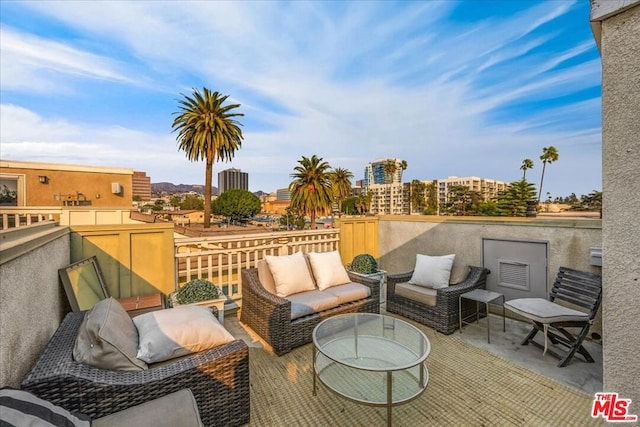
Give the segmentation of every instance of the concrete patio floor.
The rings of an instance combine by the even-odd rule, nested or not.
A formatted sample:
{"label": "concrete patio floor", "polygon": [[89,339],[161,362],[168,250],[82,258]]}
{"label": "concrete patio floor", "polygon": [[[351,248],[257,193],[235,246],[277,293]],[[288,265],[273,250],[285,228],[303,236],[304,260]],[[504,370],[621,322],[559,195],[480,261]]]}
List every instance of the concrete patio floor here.
{"label": "concrete patio floor", "polygon": [[[568,366],[561,368],[557,367],[558,359],[548,355],[542,356],[542,350],[532,345],[523,346],[519,344],[529,331],[530,327],[527,323],[507,318],[506,323],[506,332],[502,331],[502,318],[491,313],[489,318],[491,322],[491,343],[487,344],[486,318],[480,320],[479,324],[465,325],[461,334],[458,330],[454,334],[466,343],[485,350],[530,370],[591,394],[602,391],[602,380],[603,376],[602,361],[602,348],[600,344],[585,341],[584,345],[594,359],[596,363],[586,363],[581,355],[574,356]],[[238,316],[239,312],[225,313],[225,326],[234,337],[242,339],[251,347],[264,347],[265,343],[250,329],[239,322]],[[536,340],[541,343],[542,337],[540,333]],[[381,314],[385,314],[384,303],[381,308]]]}

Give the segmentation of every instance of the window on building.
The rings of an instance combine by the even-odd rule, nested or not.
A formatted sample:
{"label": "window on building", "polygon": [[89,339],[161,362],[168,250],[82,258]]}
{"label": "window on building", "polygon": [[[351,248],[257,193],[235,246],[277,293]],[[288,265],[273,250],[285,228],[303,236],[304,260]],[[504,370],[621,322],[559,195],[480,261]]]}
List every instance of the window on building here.
{"label": "window on building", "polygon": [[8,175],[2,174],[0,177],[0,206],[24,206],[24,195],[22,189],[23,187],[24,177],[20,175]]}

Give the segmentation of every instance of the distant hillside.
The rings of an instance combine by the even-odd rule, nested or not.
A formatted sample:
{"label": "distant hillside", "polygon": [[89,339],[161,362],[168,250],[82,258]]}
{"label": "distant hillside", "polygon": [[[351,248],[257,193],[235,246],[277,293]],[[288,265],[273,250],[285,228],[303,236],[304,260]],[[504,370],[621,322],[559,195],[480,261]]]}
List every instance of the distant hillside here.
{"label": "distant hillside", "polygon": [[[200,194],[204,194],[204,190],[205,186],[203,185],[177,184],[179,185],[167,182],[161,182],[159,183],[151,183],[151,191],[153,194],[168,193],[183,193],[194,192]],[[213,186],[212,189],[212,194],[215,195],[218,193],[217,187]]]}

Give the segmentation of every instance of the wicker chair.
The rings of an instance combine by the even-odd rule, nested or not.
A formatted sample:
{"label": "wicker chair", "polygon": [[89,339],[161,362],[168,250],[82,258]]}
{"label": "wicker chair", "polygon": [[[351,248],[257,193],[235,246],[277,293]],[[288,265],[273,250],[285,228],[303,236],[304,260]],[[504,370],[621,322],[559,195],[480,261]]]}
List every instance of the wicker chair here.
{"label": "wicker chair", "polygon": [[380,307],[380,279],[362,277],[349,272],[350,279],[354,282],[358,282],[370,287],[371,292],[369,297],[361,300],[343,304],[334,308],[293,320],[291,320],[291,302],[267,291],[260,282],[257,268],[242,269],[243,296],[240,320],[254,331],[272,346],[275,353],[280,356],[289,352],[294,348],[303,345],[312,341],[312,334],[314,327],[327,317],[338,314],[362,312],[379,313]]}
{"label": "wicker chair", "polygon": [[248,423],[250,415],[249,368],[249,354],[247,345],[239,339],[218,347],[154,366],[144,371],[116,371],[100,369],[73,361],[72,354],[75,340],[85,312],[72,312],[66,316],[32,369],[23,380],[21,388],[65,409],[85,414],[93,419],[102,417],[188,387],[195,397],[204,426],[238,426]]}
{"label": "wicker chair", "polygon": [[[396,294],[395,289],[397,284],[409,281],[414,271],[398,274],[391,274],[387,276],[387,293],[386,310],[391,313],[395,313],[431,327],[444,334],[449,335],[459,328],[459,295],[477,288],[485,288],[487,275],[490,270],[480,267],[471,266],[466,279],[461,283],[437,290],[436,305],[434,306],[410,299]],[[462,299],[462,305],[463,317],[468,316],[475,313],[476,307],[475,302]]]}

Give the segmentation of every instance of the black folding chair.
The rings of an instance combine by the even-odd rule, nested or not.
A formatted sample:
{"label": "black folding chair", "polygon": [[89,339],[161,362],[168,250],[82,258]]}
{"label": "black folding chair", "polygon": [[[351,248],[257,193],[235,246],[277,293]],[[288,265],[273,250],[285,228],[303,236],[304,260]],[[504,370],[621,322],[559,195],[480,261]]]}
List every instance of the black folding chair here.
{"label": "black folding chair", "polygon": [[[548,300],[540,298],[524,298],[507,301],[505,307],[531,321],[534,327],[521,343],[523,345],[531,344],[544,349],[543,355],[547,352],[560,360],[557,366],[562,367],[567,365],[577,351],[591,364],[595,361],[582,344],[588,333],[601,301],[602,285],[601,276],[597,274],[560,267]],[[562,345],[568,349],[566,353],[562,355],[548,349],[548,339],[554,344]],[[538,331],[543,331],[545,338],[544,345],[533,340]],[[585,311],[573,309],[565,304],[558,304],[559,301],[587,310]],[[575,336],[565,328],[580,328]]]}

